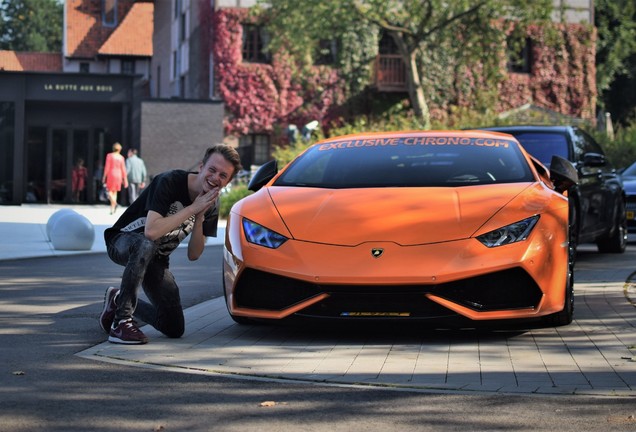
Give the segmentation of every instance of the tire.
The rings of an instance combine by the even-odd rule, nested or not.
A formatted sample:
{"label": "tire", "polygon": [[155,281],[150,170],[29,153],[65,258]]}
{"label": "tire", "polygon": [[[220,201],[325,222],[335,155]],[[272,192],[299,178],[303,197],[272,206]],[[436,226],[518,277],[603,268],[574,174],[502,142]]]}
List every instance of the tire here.
{"label": "tire", "polygon": [[567,274],[565,286],[564,301],[564,305],[562,310],[547,316],[543,319],[543,323],[549,326],[554,327],[569,325],[572,322],[574,314],[574,269],[576,254],[576,242],[578,235],[577,201],[573,199],[570,203],[568,238],[568,257]]}
{"label": "tire", "polygon": [[547,326],[555,327],[568,325],[572,322],[574,314],[574,257],[576,253],[572,247],[568,247],[568,264],[567,277],[565,287],[565,295],[564,306],[562,310],[553,314],[546,316],[543,321]]}
{"label": "tire", "polygon": [[625,207],[625,203],[621,198],[616,214],[615,223],[610,232],[607,236],[597,241],[597,246],[600,253],[624,253],[627,245],[627,233],[628,235]]}
{"label": "tire", "polygon": [[254,324],[250,319],[245,317],[239,316],[234,315],[230,313],[230,316],[237,324],[242,325],[249,325]]}
{"label": "tire", "polygon": [[549,315],[545,319],[545,323],[550,326],[555,327],[563,326],[568,325],[573,321],[574,311],[574,294],[572,278],[569,277],[570,282],[568,282],[566,287],[565,296],[564,308],[559,312]]}
{"label": "tire", "polygon": [[569,207],[568,220],[569,225],[568,229],[569,243],[569,248],[570,258],[572,261],[573,266],[576,258],[576,253],[579,241],[579,231],[580,227],[579,220],[579,207],[577,198],[573,195],[569,200]]}

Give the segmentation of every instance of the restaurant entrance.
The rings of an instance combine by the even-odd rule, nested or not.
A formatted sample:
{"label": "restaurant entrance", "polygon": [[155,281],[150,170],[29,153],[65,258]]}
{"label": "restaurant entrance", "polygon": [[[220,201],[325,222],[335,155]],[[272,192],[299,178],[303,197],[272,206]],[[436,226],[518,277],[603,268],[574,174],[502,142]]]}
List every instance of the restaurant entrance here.
{"label": "restaurant entrance", "polygon": [[8,72],[0,71],[0,152],[2,156],[0,166],[0,204],[38,203],[43,204],[90,204],[99,202],[98,192],[101,185],[102,169],[106,154],[115,142],[119,142],[125,149],[140,147],[140,116],[143,81],[136,76],[103,74],[39,73]]}

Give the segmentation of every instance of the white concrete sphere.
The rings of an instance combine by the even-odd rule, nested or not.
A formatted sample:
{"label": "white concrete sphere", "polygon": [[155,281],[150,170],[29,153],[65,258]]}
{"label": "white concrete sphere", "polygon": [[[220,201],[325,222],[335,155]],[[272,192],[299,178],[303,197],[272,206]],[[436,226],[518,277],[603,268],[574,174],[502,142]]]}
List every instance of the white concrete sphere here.
{"label": "white concrete sphere", "polygon": [[51,231],[53,226],[57,221],[58,219],[67,214],[72,213],[78,213],[74,210],[69,208],[65,208],[57,211],[50,216],[47,222],[46,231],[47,241],[51,241]]}
{"label": "white concrete sphere", "polygon": [[95,237],[95,230],[93,224],[84,216],[76,212],[72,212],[63,215],[59,217],[52,227],[50,236],[53,247],[57,250],[90,250],[93,245]]}

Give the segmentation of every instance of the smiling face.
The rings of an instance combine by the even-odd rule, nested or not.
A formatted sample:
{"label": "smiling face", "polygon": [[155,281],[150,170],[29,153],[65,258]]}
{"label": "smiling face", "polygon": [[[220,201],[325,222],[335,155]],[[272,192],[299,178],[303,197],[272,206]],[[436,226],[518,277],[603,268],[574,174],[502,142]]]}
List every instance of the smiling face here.
{"label": "smiling face", "polygon": [[204,164],[201,164],[197,178],[197,185],[198,189],[197,193],[201,191],[205,193],[214,188],[218,188],[220,189],[226,186],[231,179],[234,173],[234,167],[232,163],[227,160],[219,153],[213,153]]}

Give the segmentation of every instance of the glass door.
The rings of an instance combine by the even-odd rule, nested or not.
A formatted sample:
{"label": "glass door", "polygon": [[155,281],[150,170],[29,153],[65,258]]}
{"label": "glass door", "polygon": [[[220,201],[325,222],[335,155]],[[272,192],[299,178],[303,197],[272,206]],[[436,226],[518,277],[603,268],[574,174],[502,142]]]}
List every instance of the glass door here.
{"label": "glass door", "polygon": [[70,185],[69,172],[70,168],[69,161],[70,154],[69,149],[72,145],[70,139],[71,135],[67,129],[53,129],[50,149],[51,159],[47,171],[50,172],[49,183],[49,203],[58,203],[70,201]]}
{"label": "glass door", "polygon": [[26,170],[26,188],[24,192],[24,201],[28,203],[43,203],[47,202],[46,172],[47,168],[46,158],[47,154],[47,127],[29,127],[27,131],[27,136],[25,160]]}
{"label": "glass door", "polygon": [[26,164],[26,170],[27,188],[25,192],[25,202],[44,203],[87,203],[94,202],[94,185],[92,181],[92,164],[86,163],[94,157],[91,145],[91,134],[89,129],[77,129],[57,127],[46,127],[32,126],[27,129]]}

